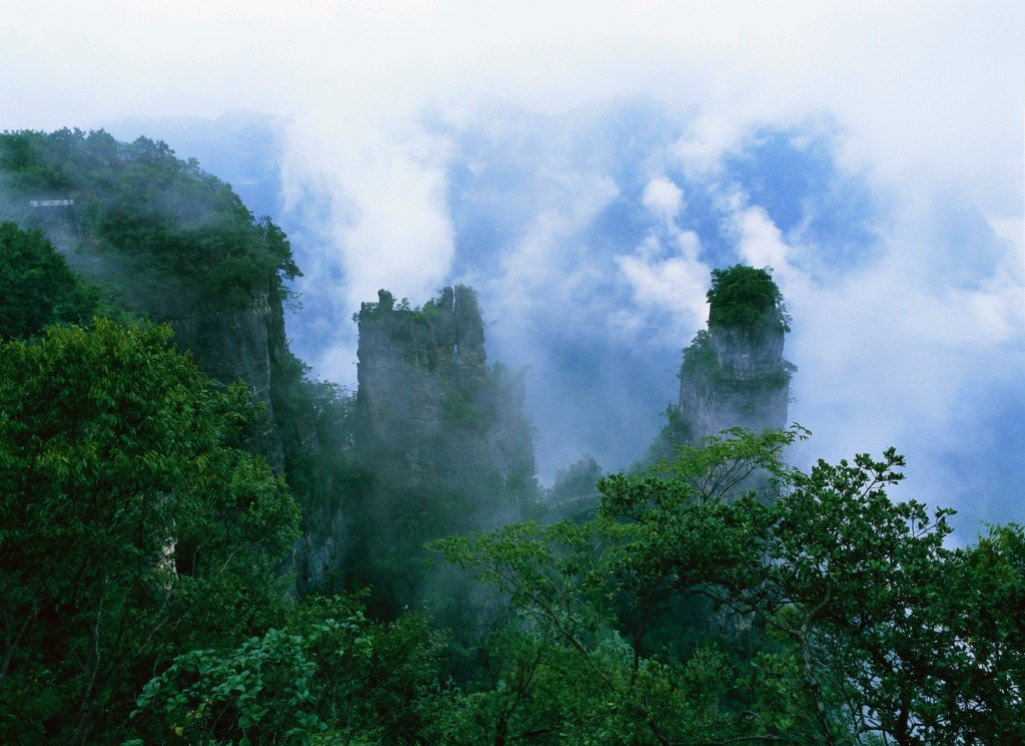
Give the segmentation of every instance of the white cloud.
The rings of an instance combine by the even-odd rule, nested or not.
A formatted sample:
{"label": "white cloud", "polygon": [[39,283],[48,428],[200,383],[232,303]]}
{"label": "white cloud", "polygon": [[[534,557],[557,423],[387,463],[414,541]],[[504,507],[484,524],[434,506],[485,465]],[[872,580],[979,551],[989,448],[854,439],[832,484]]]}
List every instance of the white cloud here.
{"label": "white cloud", "polygon": [[706,177],[715,172],[720,165],[720,159],[729,151],[737,146],[755,123],[752,119],[738,117],[723,111],[702,111],[670,149],[671,155],[681,163],[691,176]]}
{"label": "white cloud", "polygon": [[644,191],[641,203],[655,215],[667,223],[673,220],[683,205],[683,192],[676,184],[664,177],[658,177],[650,181]]}
{"label": "white cloud", "polygon": [[[1025,26],[1025,5],[991,5],[984,13],[956,2],[841,5],[801,2],[752,7],[749,3],[589,2],[582,0],[543,7],[486,0],[429,0],[273,2],[222,0],[140,3],[123,0],[11,0],[0,28],[0,110],[6,127],[86,126],[122,116],[213,114],[236,107],[290,115],[299,136],[290,138],[290,178],[330,192],[331,220],[323,239],[348,273],[344,301],[350,305],[380,284],[405,284],[413,297],[436,283],[452,249],[440,169],[448,143],[426,135],[418,118],[428,102],[457,118],[475,110],[463,102],[480,94],[503,96],[534,111],[560,112],[600,95],[645,93],[697,114],[673,150],[689,169],[708,170],[757,123],[797,124],[826,111],[845,132],[844,158],[870,167],[888,188],[916,189],[928,181],[958,183],[987,213],[1018,221],[1022,217],[1022,114],[1025,109],[1025,45],[1018,30]],[[664,217],[674,206],[671,182],[655,179],[648,200]]]}
{"label": "white cloud", "polygon": [[800,255],[800,249],[789,245],[780,231],[763,208],[758,206],[742,206],[743,199],[739,194],[734,197],[735,211],[732,216],[732,228],[737,240],[737,252],[745,263],[755,267],[770,267],[774,278],[787,299],[795,300],[808,293],[810,277],[795,264]]}
{"label": "white cloud", "polygon": [[318,338],[321,359],[312,361],[319,374],[351,385],[355,371],[344,355],[353,353],[355,328],[346,321],[362,302],[376,300],[378,289],[387,288],[398,298],[407,297],[414,303],[424,303],[446,280],[455,251],[452,221],[448,213],[446,172],[449,144],[442,136],[427,133],[415,126],[397,126],[395,118],[335,118],[329,113],[311,111],[293,117],[287,132],[282,171],[285,208],[316,239],[317,247],[305,247],[304,278],[299,286],[305,304],[326,308],[337,323]]}
{"label": "white cloud", "polygon": [[[895,443],[909,456],[916,495],[948,505],[965,486],[946,483],[951,454],[965,454],[992,437],[967,407],[990,382],[1015,379],[1025,372],[1025,287],[1020,278],[999,264],[990,267],[990,276],[965,284],[960,276],[935,273],[938,248],[928,238],[942,217],[934,212],[942,209],[923,195],[899,206],[881,237],[878,258],[840,276],[832,274],[817,279],[800,269],[801,257],[813,247],[790,244],[763,209],[735,200],[733,219],[740,255],[753,266],[772,265],[794,318],[794,329],[787,343],[787,357],[799,364],[790,416],[815,432],[813,440],[801,449],[804,458],[840,459],[860,450],[879,451]],[[976,522],[983,514],[968,505],[970,517]],[[1011,506],[1002,506],[1004,520]]]}
{"label": "white cloud", "polygon": [[643,194],[642,203],[663,221],[664,238],[651,233],[639,244],[634,253],[614,256],[614,261],[631,292],[635,307],[617,309],[609,318],[611,329],[625,339],[633,341],[644,333],[648,341],[675,349],[707,320],[707,303],[705,298],[710,268],[699,260],[700,241],[696,233],[680,228],[674,217],[682,205],[682,191],[666,178],[650,181]]}
{"label": "white cloud", "polygon": [[[128,0],[7,0],[0,32],[0,117],[3,128],[89,126],[125,116],[210,115],[243,107],[290,117],[284,177],[293,205],[304,205],[319,247],[304,269],[306,304],[330,308],[317,323],[326,341],[318,371],[351,383],[353,331],[347,317],[382,285],[419,302],[447,278],[455,249],[444,174],[452,143],[422,124],[425,106],[456,125],[481,111],[465,102],[491,94],[540,113],[562,113],[596,96],[645,93],[692,115],[668,156],[691,178],[717,179],[723,159],[760,125],[805,127],[822,114],[837,124],[842,166],[864,173],[895,214],[879,235],[878,255],[846,274],[823,279],[810,273],[806,259],[818,249],[780,231],[763,206],[748,204],[731,183],[715,186],[735,199],[728,212],[739,253],[754,265],[771,264],[792,306],[795,323],[790,355],[802,365],[795,414],[819,432],[813,444],[838,452],[912,439],[952,416],[977,377],[1009,370],[1023,340],[1023,113],[1025,109],[1025,4],[929,3],[682,3],[669,0],[574,2],[540,5],[482,0],[337,1],[195,0],[145,4]],[[583,303],[598,284],[577,235],[619,193],[608,174],[553,162],[561,191],[534,195],[538,210],[505,257],[491,290],[502,305],[487,311],[508,328],[546,292],[566,293],[566,304]],[[607,322],[622,335],[645,335],[660,315],[681,326],[658,335],[678,346],[702,320],[707,267],[699,260],[696,236],[674,222],[682,206],[683,191],[663,175],[648,182],[643,204],[663,221],[662,231],[617,256],[618,280],[633,293],[635,308],[610,311]],[[965,285],[952,278],[969,260],[970,246],[940,250],[941,216],[915,199],[953,184],[983,212],[1010,248]]]}
{"label": "white cloud", "polygon": [[1002,198],[998,192],[1020,179],[1022,110],[1025,103],[1025,47],[1019,31],[1025,24],[1025,5],[991,3],[984,11],[955,2],[831,4],[796,2],[756,6],[738,0],[715,3],[577,1],[544,6],[485,0],[379,2],[308,0],[287,5],[269,0],[182,0],[170,3],[141,3],[124,0],[9,0],[0,34],[1,98],[7,125],[54,127],[71,121],[86,123],[127,115],[210,114],[240,106],[284,114],[318,107],[348,119],[391,106],[477,93],[497,94],[534,110],[563,111],[594,96],[643,91],[685,107],[700,105],[701,121],[687,139],[697,157],[713,159],[750,121],[795,121],[820,110],[832,113],[853,136],[853,150],[896,174],[922,167],[935,174],[968,177],[979,197],[1021,210],[1021,185]]}
{"label": "white cloud", "polygon": [[619,193],[614,182],[603,174],[566,172],[559,175],[555,184],[543,193],[535,195],[539,209],[519,240],[502,255],[500,273],[495,278],[481,278],[487,285],[487,294],[497,302],[494,313],[503,320],[504,331],[519,335],[530,330],[523,326],[523,317],[531,315],[544,298],[556,298],[559,303],[590,303],[586,296],[593,287],[597,271],[581,254],[586,252],[586,245],[580,245],[579,234]]}
{"label": "white cloud", "polygon": [[454,251],[452,226],[447,210],[445,168],[448,145],[442,138],[417,131],[393,132],[380,122],[368,127],[353,127],[351,122],[321,122],[310,128],[304,120],[291,128],[283,169],[287,196],[291,196],[293,210],[299,195],[311,193],[325,195],[330,201],[319,233],[333,246],[325,261],[334,259],[345,282],[343,300],[354,309],[360,302],[375,299],[378,288],[387,287],[397,295],[423,301],[446,277]]}

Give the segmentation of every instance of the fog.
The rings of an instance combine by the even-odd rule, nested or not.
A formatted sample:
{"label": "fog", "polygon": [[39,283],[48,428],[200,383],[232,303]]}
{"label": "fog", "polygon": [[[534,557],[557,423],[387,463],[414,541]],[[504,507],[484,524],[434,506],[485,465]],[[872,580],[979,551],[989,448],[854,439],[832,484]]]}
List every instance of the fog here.
{"label": "fog", "polygon": [[962,511],[961,531],[973,531],[984,521],[1024,520],[1025,422],[1025,80],[1025,9],[1010,3],[963,10],[956,3],[871,5],[843,10],[804,4],[572,2],[542,12],[518,4],[417,2],[300,4],[185,2],[148,7],[126,2],[14,2],[0,31],[0,121],[5,128],[108,127],[116,136],[158,136],[233,184],[254,211],[272,213],[289,232],[305,277],[295,285],[303,301],[288,323],[295,350],[320,375],[350,386],[355,380],[353,312],[381,286],[420,304],[444,284],[463,281],[479,289],[492,360],[530,368],[527,406],[538,432],[538,462],[543,480],[587,451],[607,470],[628,466],[658,430],[660,409],[675,398],[680,350],[705,321],[704,291],[710,268],[740,261],[773,268],[795,318],[786,356],[797,365],[790,416],[815,433],[793,458],[801,463],[896,445],[910,460],[903,492]]}

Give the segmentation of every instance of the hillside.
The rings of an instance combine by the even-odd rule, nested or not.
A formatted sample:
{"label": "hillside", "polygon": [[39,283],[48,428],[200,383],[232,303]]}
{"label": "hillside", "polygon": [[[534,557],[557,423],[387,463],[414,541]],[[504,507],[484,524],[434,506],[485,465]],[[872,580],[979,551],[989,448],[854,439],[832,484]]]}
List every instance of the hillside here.
{"label": "hillside", "polygon": [[190,351],[202,371],[224,384],[243,380],[262,409],[247,438],[251,448],[287,478],[309,521],[296,557],[300,588],[323,583],[340,557],[344,523],[333,480],[345,471],[341,445],[330,454],[321,448],[317,408],[344,406],[338,391],[320,388],[305,379],[305,367],[288,350],[282,305],[288,301],[287,281],[299,275],[285,234],[267,218],[255,219],[228,185],[203,171],[196,161],[181,161],[165,144],[141,138],[132,143],[119,142],[106,133],[63,130],[51,133],[21,132],[0,134],[0,218],[16,221],[22,227],[39,229],[50,239],[76,273],[102,287],[112,303],[138,316],[171,325],[177,345]]}

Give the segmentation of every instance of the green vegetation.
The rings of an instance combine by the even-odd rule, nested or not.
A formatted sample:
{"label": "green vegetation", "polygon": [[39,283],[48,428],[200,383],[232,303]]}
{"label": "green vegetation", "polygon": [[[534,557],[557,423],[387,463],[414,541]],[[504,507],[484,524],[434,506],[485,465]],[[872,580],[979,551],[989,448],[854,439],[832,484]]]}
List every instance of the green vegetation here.
{"label": "green vegetation", "polygon": [[[1025,601],[1025,534],[1019,526],[995,527],[973,547],[946,548],[948,509],[929,514],[920,503],[891,501],[885,489],[900,480],[903,461],[894,451],[799,471],[780,462],[780,452],[805,431],[731,432],[699,449],[682,447],[651,476],[613,474],[598,481],[598,512],[559,524],[514,523],[483,535],[438,540],[432,547],[484,585],[462,602],[492,610],[471,644],[455,650],[422,614],[375,622],[363,611],[373,592],[303,600],[288,607],[273,568],[295,535],[296,509],[264,465],[229,445],[247,409],[242,391],[211,388],[188,361],[167,348],[167,332],[151,326],[123,327],[100,321],[94,330],[55,327],[41,340],[0,345],[4,499],[0,538],[5,639],[0,677],[0,732],[5,743],[186,744],[605,744],[726,743],[863,744],[878,736],[905,745],[1015,742],[1025,731],[1021,687],[1025,669],[1021,608]],[[746,491],[746,477],[756,471],[772,474],[775,502]]]}
{"label": "green vegetation", "polygon": [[88,320],[98,305],[97,293],[72,272],[64,259],[40,231],[21,231],[13,222],[0,223],[0,338],[25,337],[36,336],[47,325],[60,322],[82,322]]}
{"label": "green vegetation", "polygon": [[[1018,525],[995,528],[974,547],[946,549],[948,510],[929,514],[919,502],[891,502],[884,489],[900,480],[903,459],[891,449],[878,461],[863,454],[834,466],[820,461],[808,474],[783,466],[778,455],[801,431],[755,436],[736,431],[702,449],[680,448],[677,460],[652,477],[609,476],[597,484],[602,497],[598,515],[587,523],[515,524],[478,538],[445,540],[434,544],[451,561],[478,572],[480,580],[500,590],[517,614],[504,635],[491,641],[489,673],[457,699],[458,743],[676,743],[923,744],[1013,743],[1025,734],[1022,688],[1025,664],[1020,606],[1025,600],[1025,533]],[[744,479],[758,469],[772,473],[780,498],[770,504],[743,490]],[[716,612],[700,625],[704,600]],[[667,637],[685,641],[674,649],[664,644]]]}
{"label": "green vegetation", "polygon": [[[387,420],[370,449],[368,416],[350,392],[318,380],[286,348],[282,316],[273,313],[268,330],[273,424],[284,450],[285,478],[243,446],[259,415],[246,387],[215,385],[172,345],[170,329],[120,316],[97,288],[82,283],[39,232],[1,224],[0,249],[0,743],[18,746],[463,746],[673,745],[976,746],[1025,742],[1025,529],[995,525],[973,545],[951,547],[948,512],[889,497],[905,461],[893,450],[800,471],[783,463],[781,453],[807,431],[729,432],[693,447],[689,425],[674,406],[642,473],[605,475],[589,456],[560,473],[551,497],[574,502],[561,522],[537,500],[530,429],[519,410],[523,378],[484,361],[479,317],[475,298],[449,313],[443,297],[414,310],[385,292],[361,314],[393,314],[417,334],[463,323],[455,343],[412,352],[418,378],[396,378],[395,386],[429,383],[443,421]],[[75,192],[95,250],[154,261],[156,269],[239,303],[269,294],[278,303],[282,279],[294,274],[285,237],[271,223],[255,223],[226,187],[151,141],[119,144],[104,133],[0,135],[0,170],[17,193]],[[787,330],[781,298],[767,271],[736,266],[713,274],[710,326],[685,353],[682,374],[750,396],[786,386],[791,368],[745,378],[718,360],[711,339],[721,329]],[[305,585],[310,548],[342,542],[346,559],[316,588]]]}
{"label": "green vegetation", "polygon": [[135,718],[149,735],[129,743],[161,743],[173,732],[183,743],[303,744],[313,742],[336,744],[418,743],[427,729],[440,692],[438,675],[444,636],[431,630],[423,617],[411,615],[391,624],[367,620],[359,597],[315,598],[294,609],[286,627],[273,629],[228,651],[198,650],[181,655],[161,675],[147,684],[140,696]]}
{"label": "green vegetation", "polygon": [[790,319],[784,307],[782,294],[773,280],[769,269],[760,269],[738,264],[728,268],[713,270],[711,286],[706,295],[710,306],[708,329],[723,328],[738,328],[757,333],[772,330],[789,331]]}
{"label": "green vegetation", "polygon": [[285,609],[285,584],[275,571],[290,549],[299,522],[295,503],[263,461],[236,447],[241,429],[252,413],[245,387],[216,388],[182,355],[169,346],[170,330],[149,325],[125,327],[100,319],[91,331],[77,326],[52,327],[41,340],[0,342],[0,526],[0,626],[0,743],[116,743],[142,685],[182,650],[235,644],[276,623]]}
{"label": "green vegetation", "polygon": [[[186,358],[168,347],[169,331],[149,325],[124,326],[98,320],[94,329],[53,326],[41,340],[0,343],[0,477],[7,486],[0,505],[0,582],[3,630],[0,672],[0,739],[10,744],[537,744],[864,744],[877,737],[904,745],[1015,743],[1025,731],[1021,683],[1025,678],[1025,532],[1018,526],[995,527],[974,546],[948,548],[948,512],[886,496],[904,462],[894,451],[800,471],[781,463],[780,452],[805,432],[729,433],[699,448],[681,447],[650,476],[615,474],[597,480],[598,511],[556,524],[512,523],[486,534],[437,540],[431,547],[478,586],[452,573],[450,590],[465,606],[456,646],[424,616],[406,611],[390,621],[373,620],[364,609],[379,591],[288,602],[278,564],[288,555],[298,522],[296,506],[262,462],[234,446],[251,411],[246,391],[212,387]],[[351,416],[332,389],[319,398],[323,424]],[[755,472],[769,475],[773,502],[747,490]],[[404,580],[379,566],[384,583]],[[586,460],[572,474],[595,471]]]}
{"label": "green vegetation", "polygon": [[592,497],[595,493],[595,486],[602,473],[602,469],[593,456],[586,454],[575,462],[557,473],[554,483],[549,495],[549,500],[561,501],[566,500],[577,500]]}
{"label": "green vegetation", "polygon": [[445,397],[442,403],[442,415],[444,423],[449,426],[464,429],[485,431],[493,421],[493,412],[489,412],[476,401],[480,392],[452,390],[446,393]]}
{"label": "green vegetation", "polygon": [[643,456],[630,467],[630,473],[635,474],[645,473],[658,463],[671,459],[675,454],[678,446],[692,443],[694,439],[693,427],[682,414],[679,407],[674,404],[667,404],[663,414],[665,421],[658,434]]}
{"label": "green vegetation", "polygon": [[50,133],[26,131],[0,133],[0,184],[21,199],[72,196],[77,202],[73,209],[88,250],[134,262],[135,270],[179,279],[229,307],[238,307],[263,293],[284,296],[282,281],[299,275],[285,234],[267,218],[256,221],[227,184],[203,171],[195,160],[181,161],[166,144],[141,138],[130,144],[120,142],[101,130],[87,133],[65,129]]}

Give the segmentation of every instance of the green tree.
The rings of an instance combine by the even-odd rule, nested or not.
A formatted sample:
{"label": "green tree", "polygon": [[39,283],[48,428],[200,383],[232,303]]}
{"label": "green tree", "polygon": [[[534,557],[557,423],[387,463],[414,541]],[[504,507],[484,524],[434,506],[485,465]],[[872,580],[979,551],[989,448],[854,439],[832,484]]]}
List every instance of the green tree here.
{"label": "green tree", "polygon": [[170,347],[171,330],[150,325],[122,326],[100,319],[91,330],[76,326],[52,327],[41,340],[0,342],[0,539],[0,741],[7,743],[117,743],[138,688],[180,650],[233,644],[278,620],[286,602],[277,570],[296,537],[297,509],[281,480],[272,476],[266,463],[235,446],[253,407],[245,387],[215,388],[186,357]]}
{"label": "green tree", "polygon": [[[772,527],[762,545],[768,560],[730,600],[734,607],[759,614],[800,648],[807,690],[817,699],[824,739],[831,743],[845,742],[844,736],[879,734],[903,746],[1016,743],[1025,739],[1025,625],[1019,609],[1025,608],[1025,537],[1020,526],[995,527],[974,546],[955,550],[947,546],[949,509],[930,512],[919,501],[892,501],[884,491],[901,480],[904,459],[891,448],[877,461],[865,453],[833,465],[820,461],[807,475],[796,472],[788,494],[774,506]],[[845,715],[844,729],[826,736],[826,711]]]}
{"label": "green tree", "polygon": [[267,218],[256,220],[230,186],[200,168],[197,161],[179,159],[167,144],[142,137],[131,143],[120,142],[105,132],[62,129],[51,133],[22,131],[0,133],[0,176],[13,194],[23,199],[44,194],[75,197],[75,223],[86,251],[101,254],[113,253],[119,262],[133,265],[136,281],[148,279],[163,285],[172,277],[226,307],[243,307],[262,295],[285,296],[284,281],[300,275],[284,232]]}
{"label": "green tree", "polygon": [[12,222],[2,222],[0,226],[0,338],[25,337],[35,336],[47,325],[58,322],[85,322],[97,306],[97,294],[74,275],[63,258],[40,231],[22,231]]}
{"label": "green tree", "polygon": [[917,501],[892,501],[885,490],[900,480],[903,460],[892,448],[878,461],[864,454],[835,465],[820,462],[807,474],[781,464],[780,452],[804,431],[755,435],[735,431],[701,449],[684,447],[652,477],[613,475],[599,481],[600,513],[587,523],[518,524],[472,539],[453,538],[434,544],[450,559],[506,593],[520,620],[511,627],[516,644],[496,653],[492,683],[465,697],[450,721],[476,733],[477,742],[559,743],[568,733],[593,734],[592,743],[782,743],[861,744],[876,738],[905,746],[1021,743],[1025,735],[1025,621],[1025,532],[1017,525],[994,528],[973,547],[947,548],[949,510],[928,511]]}
{"label": "green tree", "polygon": [[147,684],[140,695],[134,719],[145,743],[260,744],[308,744],[315,739],[332,744],[403,744],[420,743],[438,699],[438,656],[444,641],[439,633],[431,631],[423,617],[409,614],[392,623],[373,622],[364,615],[361,595],[309,599],[293,611],[286,626],[249,639],[231,651],[197,650],[178,656],[170,667]]}
{"label": "green tree", "polygon": [[789,331],[790,318],[785,308],[781,292],[773,279],[769,268],[755,268],[738,264],[731,267],[713,270],[711,285],[707,293],[709,305],[709,328],[724,327],[741,328],[756,332],[761,330],[774,328],[784,331]]}
{"label": "green tree", "polygon": [[480,579],[506,593],[517,615],[500,646],[490,653],[492,681],[480,681],[449,719],[469,735],[464,742],[557,744],[586,739],[595,744],[725,743],[737,738],[751,742],[814,742],[813,702],[803,688],[795,648],[786,641],[774,641],[733,614],[713,614],[707,602],[714,588],[745,580],[761,560],[758,538],[772,518],[767,501],[745,489],[754,473],[770,473],[782,481],[787,475],[778,455],[801,431],[712,439],[705,449],[681,449],[680,458],[652,477],[613,475],[599,480],[600,513],[589,521],[550,525],[516,524],[473,539],[452,538],[434,544],[452,563],[478,571]]}

